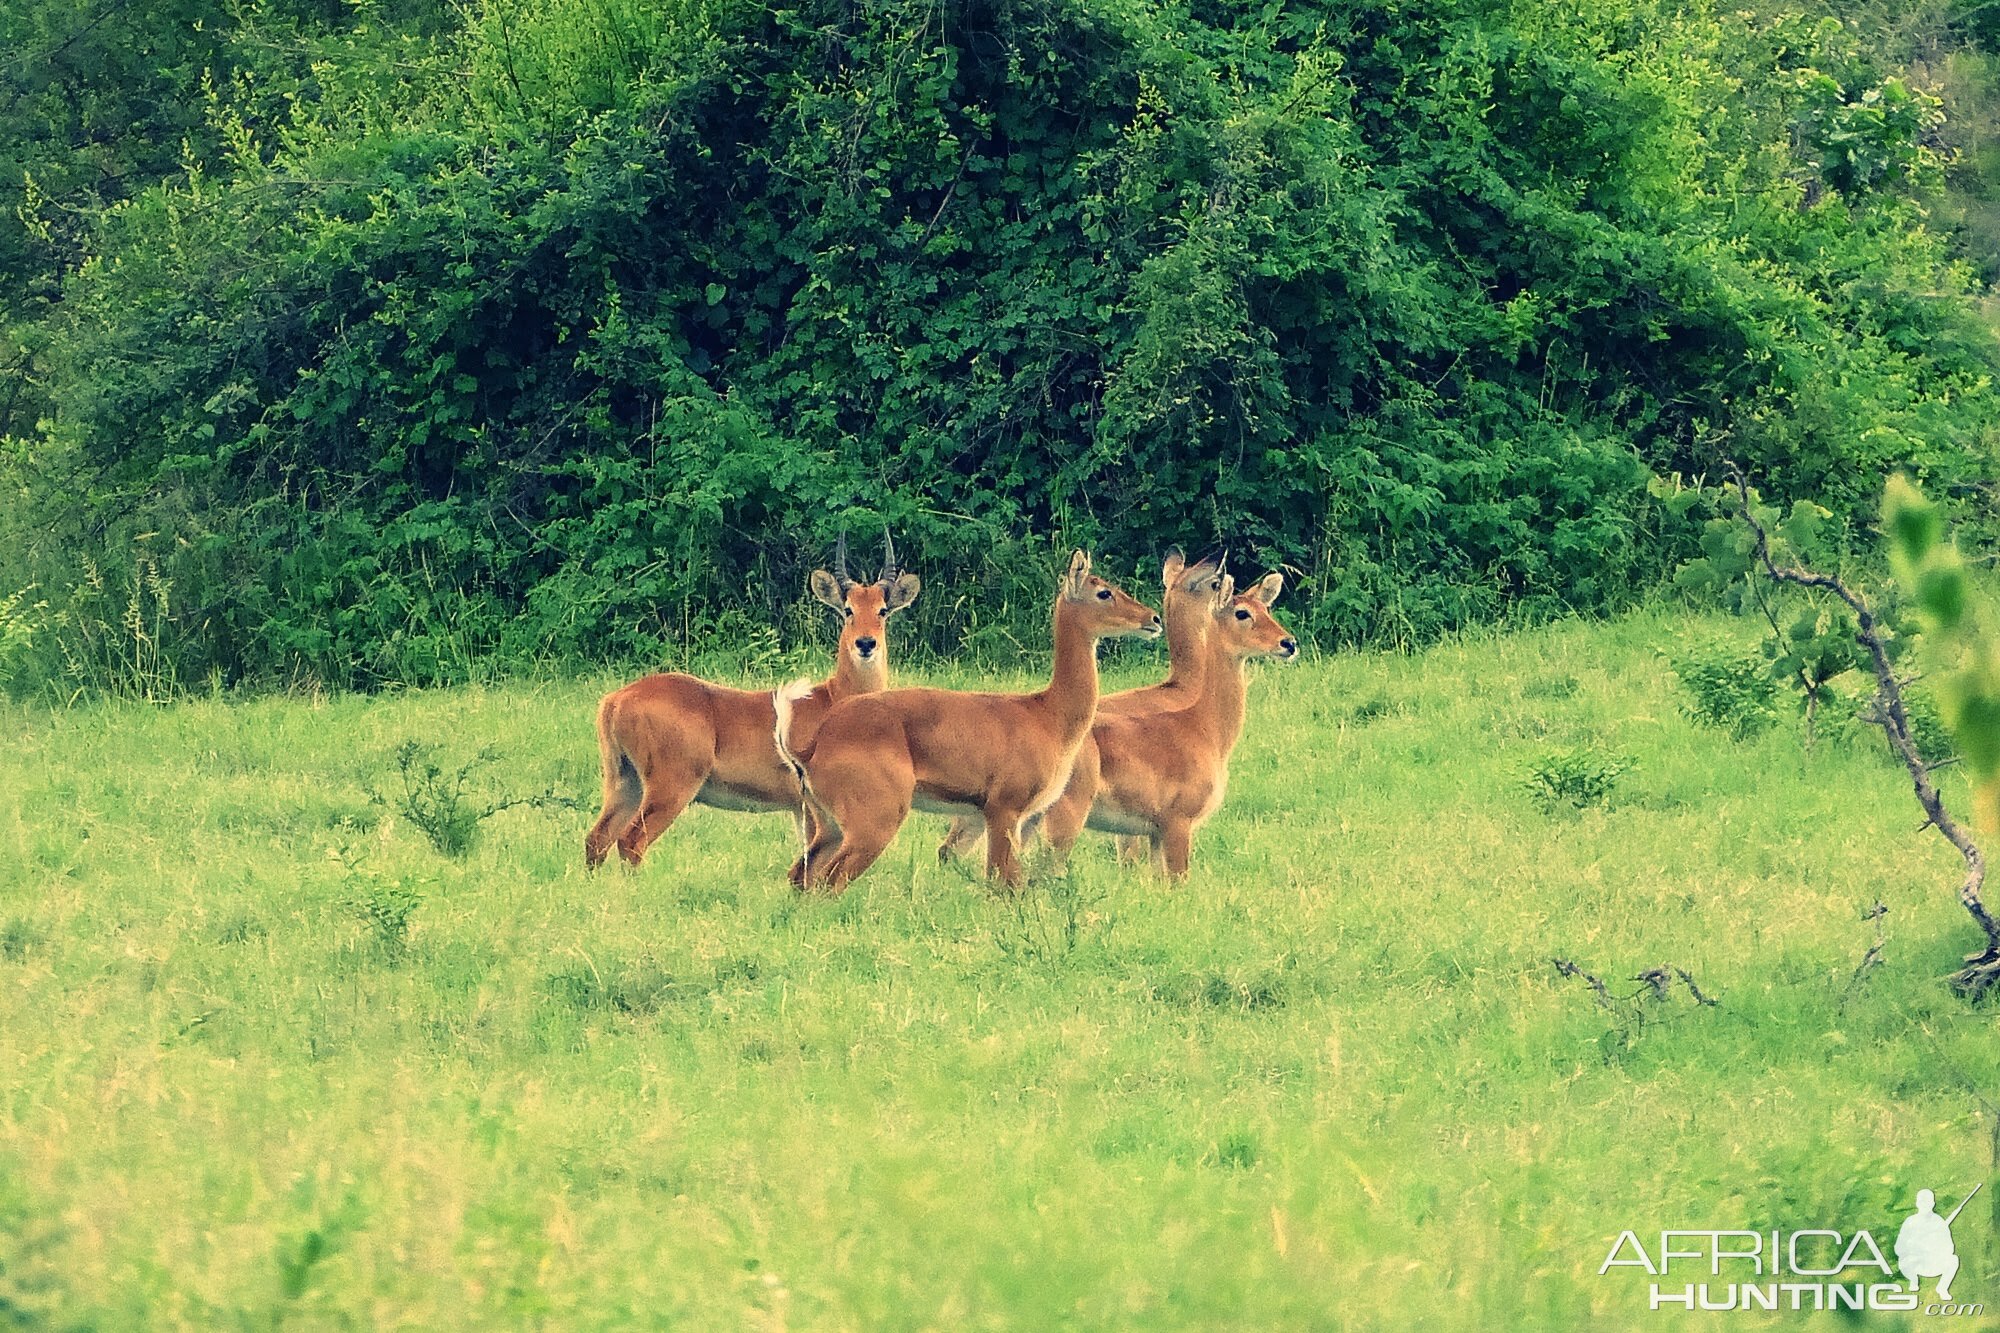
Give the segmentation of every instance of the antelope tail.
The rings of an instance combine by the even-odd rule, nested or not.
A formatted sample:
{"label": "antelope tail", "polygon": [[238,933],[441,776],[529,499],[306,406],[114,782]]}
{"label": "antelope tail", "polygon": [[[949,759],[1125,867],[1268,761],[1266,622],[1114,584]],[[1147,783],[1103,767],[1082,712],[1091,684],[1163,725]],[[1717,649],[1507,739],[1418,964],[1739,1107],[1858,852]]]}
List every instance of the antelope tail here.
{"label": "antelope tail", "polygon": [[[781,758],[793,775],[799,786],[799,805],[796,821],[801,842],[801,859],[809,860],[811,845],[809,813],[812,800],[804,762],[791,748],[791,733],[796,702],[809,696],[816,686],[810,678],[801,678],[776,690],[773,697],[775,716],[774,741]],[[810,864],[805,865],[806,878],[810,878]]]}
{"label": "antelope tail", "polygon": [[816,686],[810,678],[800,678],[774,692],[774,708],[776,717],[774,740],[780,756],[804,789],[806,777],[802,758],[792,749],[791,738],[796,703],[810,695]]}
{"label": "antelope tail", "polygon": [[610,807],[624,782],[624,770],[630,766],[622,744],[616,734],[616,707],[617,693],[613,692],[604,696],[600,703],[597,724],[605,804]]}

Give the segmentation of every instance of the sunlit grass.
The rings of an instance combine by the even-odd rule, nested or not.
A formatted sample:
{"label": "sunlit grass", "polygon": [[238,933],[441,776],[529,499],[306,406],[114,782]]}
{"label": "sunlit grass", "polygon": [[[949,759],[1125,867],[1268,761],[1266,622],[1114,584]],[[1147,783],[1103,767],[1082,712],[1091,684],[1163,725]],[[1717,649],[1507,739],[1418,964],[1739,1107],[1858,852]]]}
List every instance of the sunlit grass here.
{"label": "sunlit grass", "polygon": [[[1924,832],[1904,778],[1864,736],[1829,728],[1808,754],[1791,727],[1744,744],[1686,722],[1657,653],[1745,626],[1650,617],[1461,641],[1418,656],[1352,656],[1257,672],[1227,806],[1198,840],[1194,877],[1178,889],[1114,867],[1107,843],[1088,837],[1067,880],[1009,900],[932,856],[943,822],[919,817],[845,899],[798,899],[784,884],[790,821],[694,810],[635,873],[582,871],[587,810],[497,814],[464,859],[446,860],[380,802],[407,737],[463,757],[492,744],[502,788],[596,797],[592,704],[608,680],[321,701],[270,699],[8,713],[0,765],[0,1298],[67,1323],[136,1327],[268,1325],[833,1327],[1626,1326],[1645,1318],[1644,1282],[1596,1271],[1621,1228],[1869,1226],[1890,1235],[1919,1182],[1954,1197],[1993,1170],[1975,1093],[2000,1089],[1991,1015],[1952,1000],[1940,981],[1972,943],[1950,850]],[[1632,760],[1604,808],[1543,814],[1523,779],[1548,752],[1587,743]],[[1672,1000],[1610,1014],[1549,965],[1560,954],[1630,993],[1642,968],[1682,966],[1720,1006]],[[388,948],[356,909],[356,863],[421,895],[403,948]],[[1960,1227],[1961,1295],[1999,1295],[1991,1216]],[[1877,896],[1890,907],[1884,964],[1854,984]]]}

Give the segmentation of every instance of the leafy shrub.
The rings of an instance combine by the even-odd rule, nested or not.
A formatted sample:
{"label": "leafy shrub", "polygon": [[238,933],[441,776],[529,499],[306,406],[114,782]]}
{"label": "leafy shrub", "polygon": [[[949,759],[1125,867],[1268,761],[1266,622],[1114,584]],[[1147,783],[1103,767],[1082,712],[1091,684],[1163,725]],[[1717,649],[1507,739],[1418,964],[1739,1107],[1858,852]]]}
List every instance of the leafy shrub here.
{"label": "leafy shrub", "polygon": [[[576,809],[577,802],[550,789],[523,797],[497,796],[471,781],[474,774],[498,762],[500,755],[488,746],[455,768],[439,762],[436,747],[413,739],[403,742],[394,754],[401,788],[393,797],[395,811],[419,830],[436,851],[448,857],[461,857],[473,847],[482,821],[513,807]],[[390,799],[372,791],[372,800],[387,805]]]}
{"label": "leafy shrub", "polygon": [[[1703,555],[1683,564],[1674,577],[1678,587],[1715,597],[1732,610],[1757,616],[1767,628],[1761,647],[1771,679],[1793,693],[1804,711],[1806,743],[1811,744],[1817,717],[1840,678],[1867,666],[1851,609],[1829,589],[1774,582],[1765,577],[1750,529],[1743,519],[1744,496],[1733,483],[1710,491],[1712,507],[1699,539]],[[1807,500],[1794,501],[1788,510],[1766,503],[1754,489],[1747,491],[1750,511],[1767,535],[1772,560],[1781,567],[1800,564],[1823,569],[1839,568],[1846,552],[1847,529],[1825,507]],[[1905,619],[1891,599],[1879,599],[1878,616],[1886,632],[1887,651],[1900,655],[1909,641],[1896,629]],[[1698,493],[1688,490],[1675,499],[1676,506],[1694,501]]]}
{"label": "leafy shrub", "polygon": [[35,589],[31,586],[0,598],[0,693],[5,693],[12,682],[24,669],[28,653],[34,642],[37,616],[47,608],[46,601],[28,602],[27,597]]}
{"label": "leafy shrub", "polygon": [[1524,785],[1533,801],[1547,813],[1564,807],[1583,808],[1607,806],[1619,779],[1634,766],[1629,758],[1612,754],[1593,744],[1549,751],[1531,766],[1524,779]]}
{"label": "leafy shrub", "polygon": [[1115,924],[1115,916],[1103,909],[1107,893],[1079,869],[1052,876],[1031,891],[1010,895],[1011,923],[995,925],[995,942],[1002,955],[1012,961],[1056,968],[1068,961],[1085,942],[1094,941],[1101,946]]}
{"label": "leafy shrub", "polygon": [[424,900],[424,887],[431,881],[411,874],[390,875],[374,867],[372,849],[361,843],[342,842],[329,849],[328,858],[339,870],[346,889],[345,907],[369,928],[374,942],[384,958],[393,963],[400,960],[407,943],[412,919]]}
{"label": "leafy shrub", "polygon": [[16,916],[8,919],[0,928],[0,961],[19,962],[34,948],[46,941],[46,931],[30,919]]}
{"label": "leafy shrub", "polygon": [[1764,645],[1771,675],[1796,690],[1810,725],[1829,695],[1828,687],[1838,678],[1863,667],[1865,659],[1856,638],[1853,617],[1845,606],[1820,596],[1800,607],[1787,625],[1775,626]]}
{"label": "leafy shrub", "polygon": [[[1647,479],[1708,463],[1700,424],[1728,431],[1745,464],[1844,518],[1870,512],[1873,476],[1904,463],[1954,490],[1991,474],[1994,338],[1920,197],[1935,178],[1934,107],[1871,67],[1860,36],[1801,16],[1582,0],[1559,24],[1484,5],[1255,15],[1240,2],[1205,8],[980,5],[944,20],[919,3],[656,6],[620,0],[401,6],[385,1],[301,22],[298,41],[251,30],[272,7],[217,5],[159,38],[191,84],[200,70],[237,71],[150,125],[193,160],[147,151],[136,197],[76,220],[31,329],[34,412],[0,428],[0,509],[0,588],[38,584],[54,618],[118,627],[69,575],[94,558],[122,593],[126,550],[146,533],[178,614],[147,630],[147,661],[81,653],[80,688],[137,690],[130,679],[454,683],[499,668],[600,659],[682,663],[718,640],[775,665],[823,628],[802,612],[804,576],[837,528],[891,523],[934,588],[901,628],[906,649],[1041,643],[1053,546],[1072,540],[1139,560],[1169,544],[1228,532],[1251,558],[1301,569],[1301,630],[1328,641],[1414,642],[1478,620],[1617,607],[1690,551]],[[53,640],[31,645],[19,681],[60,684],[66,665]],[[109,76],[130,77],[130,56],[90,40]]]}
{"label": "leafy shrub", "polygon": [[1726,648],[1689,654],[1673,663],[1673,670],[1688,697],[1680,706],[1681,713],[1698,724],[1727,730],[1733,739],[1746,740],[1764,731],[1776,721],[1777,686],[1768,663],[1760,658]]}
{"label": "leafy shrub", "polygon": [[487,812],[467,798],[466,783],[474,772],[495,762],[497,754],[487,747],[455,769],[447,770],[436,761],[434,747],[408,739],[398,747],[395,757],[401,788],[394,805],[397,812],[422,833],[438,853],[455,858],[469,850],[476,837],[479,823]]}
{"label": "leafy shrub", "polygon": [[417,881],[406,877],[392,880],[372,880],[352,902],[352,907],[358,917],[371,927],[376,941],[387,956],[399,958],[406,944],[411,920],[424,898]]}

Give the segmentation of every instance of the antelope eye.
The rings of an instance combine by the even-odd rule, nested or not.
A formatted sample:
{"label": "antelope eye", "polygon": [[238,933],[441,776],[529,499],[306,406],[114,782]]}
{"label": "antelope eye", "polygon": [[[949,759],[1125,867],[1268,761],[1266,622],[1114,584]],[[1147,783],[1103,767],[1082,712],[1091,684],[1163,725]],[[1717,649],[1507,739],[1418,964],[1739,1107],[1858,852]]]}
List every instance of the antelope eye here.
{"label": "antelope eye", "polygon": [[1109,589],[1100,589],[1096,594],[1099,600],[1112,600],[1112,594]]}
{"label": "antelope eye", "polygon": [[851,606],[847,606],[843,608],[847,618],[853,618],[854,614],[854,608]]}
{"label": "antelope eye", "polygon": [[1238,609],[1235,614],[1238,621],[1247,621],[1252,619],[1252,615],[1246,610]]}

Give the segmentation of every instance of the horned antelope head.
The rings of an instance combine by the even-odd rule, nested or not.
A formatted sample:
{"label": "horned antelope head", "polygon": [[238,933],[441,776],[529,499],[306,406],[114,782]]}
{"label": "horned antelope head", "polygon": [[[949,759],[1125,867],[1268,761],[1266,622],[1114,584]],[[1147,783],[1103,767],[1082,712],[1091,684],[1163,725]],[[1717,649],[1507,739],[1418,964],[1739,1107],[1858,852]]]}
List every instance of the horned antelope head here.
{"label": "horned antelope head", "polygon": [[1179,549],[1173,549],[1166,558],[1162,568],[1163,612],[1170,627],[1181,617],[1188,617],[1196,631],[1205,631],[1215,593],[1222,587],[1226,552],[1220,549],[1190,563]]}
{"label": "horned antelope head", "polygon": [[1091,571],[1091,561],[1086,553],[1077,549],[1072,555],[1062,586],[1063,604],[1081,619],[1095,637],[1134,635],[1155,638],[1163,634],[1164,626],[1159,614]]}
{"label": "horned antelope head", "polygon": [[1241,595],[1235,592],[1233,580],[1224,574],[1216,596],[1213,631],[1224,648],[1235,661],[1264,656],[1286,662],[1296,658],[1299,652],[1297,641],[1271,614],[1270,609],[1283,590],[1283,574],[1271,572]]}
{"label": "horned antelope head", "polygon": [[833,571],[815,570],[808,581],[814,598],[844,617],[839,653],[850,656],[859,667],[872,668],[883,662],[887,616],[912,604],[922,588],[918,575],[902,571],[889,533],[885,527],[881,570],[873,580],[858,583],[848,572],[845,532],[837,540]]}

